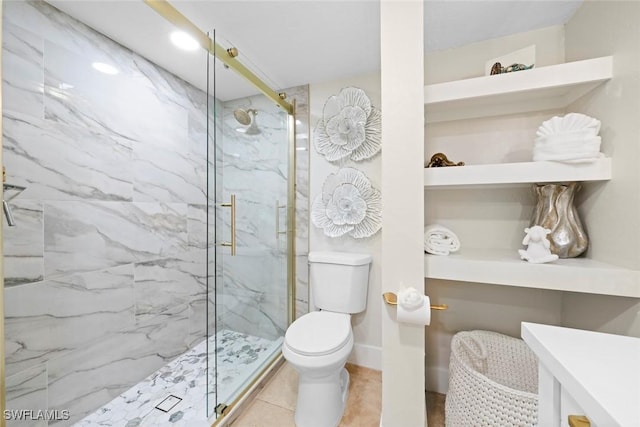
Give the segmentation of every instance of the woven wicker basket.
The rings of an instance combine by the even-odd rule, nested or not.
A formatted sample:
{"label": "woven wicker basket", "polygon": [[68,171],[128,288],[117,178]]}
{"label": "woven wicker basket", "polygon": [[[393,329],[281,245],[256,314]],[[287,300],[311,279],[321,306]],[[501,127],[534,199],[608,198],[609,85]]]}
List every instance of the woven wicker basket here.
{"label": "woven wicker basket", "polygon": [[445,418],[447,427],[489,426],[537,426],[537,397],[538,379],[537,358],[522,340],[493,332],[477,330],[460,332],[453,336],[450,362],[449,387],[445,405]]}

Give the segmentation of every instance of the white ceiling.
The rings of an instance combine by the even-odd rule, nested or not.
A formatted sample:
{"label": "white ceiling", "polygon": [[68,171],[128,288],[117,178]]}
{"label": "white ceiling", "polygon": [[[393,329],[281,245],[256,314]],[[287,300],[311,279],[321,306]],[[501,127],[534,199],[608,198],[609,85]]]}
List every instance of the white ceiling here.
{"label": "white ceiling", "polygon": [[[215,30],[217,42],[226,47],[235,46],[241,51],[238,59],[267,81],[275,90],[304,84],[331,80],[378,71],[380,67],[380,49],[379,2],[371,0],[347,1],[311,0],[268,1],[169,0],[175,7],[204,31]],[[470,43],[525,31],[566,23],[581,4],[583,0],[513,0],[487,1],[427,0],[425,4],[425,53],[456,47]],[[76,0],[47,0],[51,4],[182,78],[201,88],[206,86],[206,56],[204,51],[186,52],[176,49],[167,38],[173,27],[140,0],[115,1],[111,0],[80,1]],[[216,96],[223,100],[234,99],[256,93],[255,89],[231,71],[216,67]]]}

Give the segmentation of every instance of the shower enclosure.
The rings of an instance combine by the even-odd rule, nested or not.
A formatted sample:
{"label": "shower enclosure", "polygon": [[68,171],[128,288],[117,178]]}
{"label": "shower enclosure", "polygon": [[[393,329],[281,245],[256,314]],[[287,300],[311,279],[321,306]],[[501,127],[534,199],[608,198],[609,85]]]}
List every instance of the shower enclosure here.
{"label": "shower enclosure", "polygon": [[[75,20],[79,2],[3,2],[2,7],[3,58],[2,63],[3,162],[7,172],[4,198],[12,215],[12,227],[3,218],[5,388],[7,425],[206,426],[228,411],[265,369],[278,359],[284,332],[294,316],[294,258],[295,100],[274,93],[227,51],[232,45],[216,42],[214,32],[200,34],[201,80],[187,82],[91,27],[91,19]],[[156,19],[159,31],[176,29],[178,12],[165,2],[152,2],[163,5],[164,12],[145,7],[146,19]],[[90,7],[122,8],[121,14],[141,13],[137,2],[94,2]],[[237,87],[237,94],[216,90],[220,85]]]}
{"label": "shower enclosure", "polygon": [[[215,193],[208,208],[215,213],[215,258],[215,282],[215,311],[214,331],[208,333],[217,337],[215,352],[216,378],[209,388],[217,399],[209,398],[209,406],[221,413],[245,390],[254,377],[248,374],[268,362],[273,354],[279,353],[285,331],[295,313],[292,303],[293,289],[283,285],[292,282],[293,224],[293,177],[288,172],[293,169],[293,117],[271,98],[261,94],[220,102],[210,97],[214,112],[215,134],[214,152],[208,158],[213,158],[215,174],[210,185],[215,185]],[[217,56],[228,55],[227,50],[218,48],[210,58],[211,75],[209,89],[214,92],[221,75],[250,92],[250,85],[239,75],[233,74]]]}

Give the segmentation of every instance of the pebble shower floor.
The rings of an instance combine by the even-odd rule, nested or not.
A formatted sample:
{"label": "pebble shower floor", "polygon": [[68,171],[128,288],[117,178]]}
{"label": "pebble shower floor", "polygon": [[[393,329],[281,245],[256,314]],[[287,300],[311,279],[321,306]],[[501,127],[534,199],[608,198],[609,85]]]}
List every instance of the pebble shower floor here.
{"label": "pebble shower floor", "polygon": [[[207,390],[207,341],[205,340],[192,349],[163,367],[92,414],[75,424],[74,427],[106,426],[115,427],[209,427],[206,415],[207,398],[211,407],[215,406],[216,397],[214,390]],[[231,396],[263,365],[280,349],[282,338],[273,341],[227,330],[222,330],[208,340],[217,339],[217,377],[219,384],[216,388],[222,397]],[[173,395],[183,399],[167,412],[154,408],[169,395]],[[214,384],[215,378],[212,371],[210,384]]]}

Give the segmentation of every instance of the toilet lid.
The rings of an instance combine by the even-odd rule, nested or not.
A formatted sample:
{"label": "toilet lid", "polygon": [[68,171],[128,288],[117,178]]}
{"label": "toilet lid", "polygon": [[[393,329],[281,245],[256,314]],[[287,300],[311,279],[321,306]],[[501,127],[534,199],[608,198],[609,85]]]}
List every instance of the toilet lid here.
{"label": "toilet lid", "polygon": [[292,350],[299,354],[317,356],[331,353],[341,348],[348,342],[351,332],[350,316],[348,314],[323,311],[314,311],[303,316],[296,320],[287,330],[285,336],[285,342]]}

